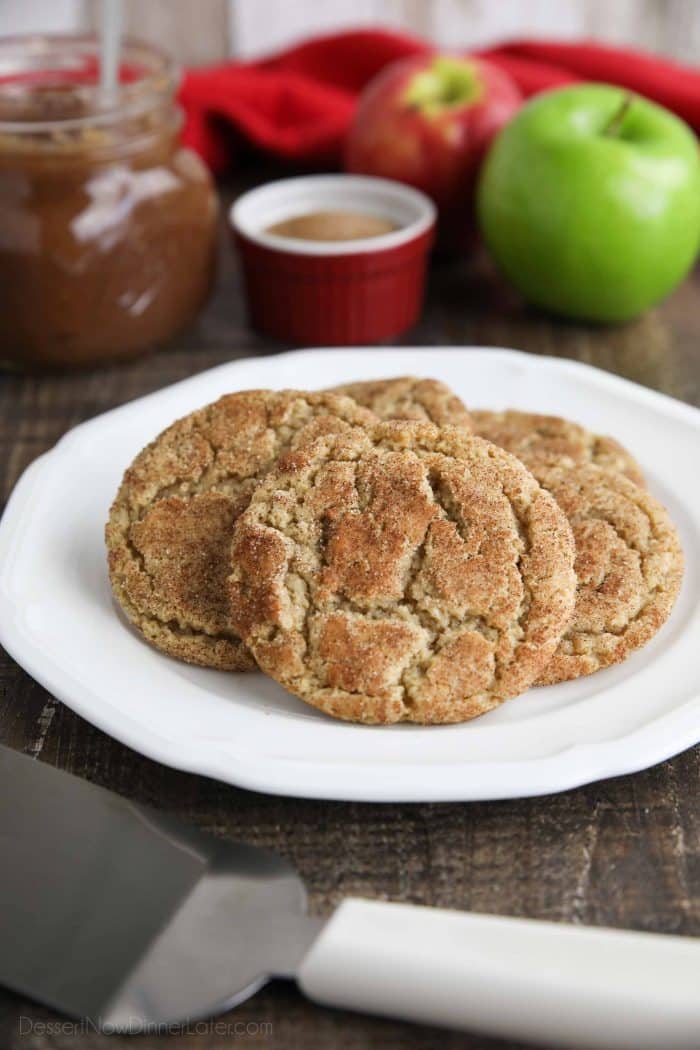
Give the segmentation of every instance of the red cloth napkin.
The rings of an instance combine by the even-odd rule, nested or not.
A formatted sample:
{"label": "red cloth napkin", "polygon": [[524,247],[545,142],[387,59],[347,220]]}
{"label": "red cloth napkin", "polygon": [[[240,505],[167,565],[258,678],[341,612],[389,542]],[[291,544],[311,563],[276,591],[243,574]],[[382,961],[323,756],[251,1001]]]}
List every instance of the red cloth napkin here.
{"label": "red cloth napkin", "polygon": [[[343,139],[352,117],[357,96],[368,81],[389,62],[432,50],[424,41],[414,37],[375,30],[358,30],[315,39],[267,59],[248,63],[227,62],[210,68],[189,70],[180,90],[180,101],[186,111],[185,142],[200,153],[215,173],[222,173],[234,164],[237,144],[244,142],[281,160],[309,166],[332,167],[339,164]],[[573,44],[529,41],[519,41],[477,52],[510,73],[526,97],[545,89],[580,80],[608,81],[632,89],[670,108],[700,132],[700,71],[653,55],[590,42]]]}

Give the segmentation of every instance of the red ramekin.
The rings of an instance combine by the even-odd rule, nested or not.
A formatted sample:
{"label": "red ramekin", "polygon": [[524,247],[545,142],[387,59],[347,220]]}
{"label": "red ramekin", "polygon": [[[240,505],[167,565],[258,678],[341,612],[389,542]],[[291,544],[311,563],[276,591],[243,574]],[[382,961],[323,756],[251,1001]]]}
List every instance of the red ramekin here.
{"label": "red ramekin", "polygon": [[[338,175],[298,177],[266,184],[241,196],[231,208],[230,220],[241,256],[251,321],[256,328],[281,340],[312,345],[354,345],[378,342],[396,336],[414,324],[421,312],[428,256],[433,241],[436,211],[428,196],[401,183],[373,177]],[[379,216],[393,222],[398,228],[387,234],[365,239],[323,242],[272,235],[263,231],[280,221],[316,211],[351,211]]]}

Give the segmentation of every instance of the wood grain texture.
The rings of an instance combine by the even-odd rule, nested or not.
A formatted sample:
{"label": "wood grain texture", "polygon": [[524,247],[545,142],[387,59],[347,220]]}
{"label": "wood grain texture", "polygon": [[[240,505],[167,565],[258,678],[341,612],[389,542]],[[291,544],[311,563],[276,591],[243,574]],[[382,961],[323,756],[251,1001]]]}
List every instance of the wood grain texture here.
{"label": "wood grain texture", "polygon": [[[151,41],[169,53],[179,62],[194,66],[217,62],[231,52],[229,7],[228,0],[137,0],[124,0],[124,34]],[[99,4],[92,0],[82,0],[81,22],[94,30],[99,24]]]}
{"label": "wood grain texture", "polygon": [[234,53],[243,57],[256,56],[315,33],[334,31],[351,26],[372,24],[419,34],[441,47],[461,48],[486,46],[502,40],[526,37],[566,39],[595,38],[621,45],[641,47],[693,63],[697,62],[700,40],[700,6],[696,0],[581,0],[535,0],[526,4],[519,0],[499,0],[495,4],[482,0],[324,0],[323,5],[313,0],[264,0],[229,0]]}
{"label": "wood grain texture", "polygon": [[[693,63],[697,62],[700,33],[700,7],[695,0],[605,0],[580,0],[564,3],[559,0],[537,0],[528,4],[515,0],[501,0],[497,3],[487,3],[482,0],[429,0],[424,6],[430,11],[430,22],[423,32],[441,46],[482,47],[502,40],[527,37],[565,39],[593,38],[619,45],[643,48]],[[252,4],[256,0],[243,0]]]}
{"label": "wood grain texture", "polygon": [[[5,655],[0,660],[0,741],[134,799],[179,815],[211,833],[277,849],[297,866],[308,885],[313,912],[326,915],[345,895],[354,894],[487,912],[700,936],[700,747],[642,773],[543,798],[473,804],[379,805],[298,800],[263,796],[167,769],[113,741],[55,701]],[[438,264],[434,269],[424,318],[401,342],[420,345],[476,343],[506,346],[585,361],[698,405],[700,401],[697,331],[700,320],[700,276],[691,277],[664,305],[632,325],[610,328],[562,324],[527,309],[480,258],[464,264]],[[227,239],[222,236],[222,267],[216,294],[196,326],[164,351],[126,366],[76,374],[38,377],[4,376],[0,379],[0,478],[4,499],[24,467],[75,424],[129,399],[232,358],[276,352],[280,349],[249,330],[244,316],[239,276]],[[30,1021],[54,1025],[60,1018],[10,993],[0,991],[0,1047],[10,1050],[189,1050],[260,1045],[281,1050],[364,1050],[369,1047],[458,1050],[516,1050],[516,1045],[317,1008],[304,1000],[291,983],[276,982],[223,1019],[237,1030],[123,1038],[65,1031],[22,1033]],[[430,374],[430,352],[426,349],[425,373]]]}
{"label": "wood grain texture", "polygon": [[[700,4],[695,0],[569,0],[533,0],[527,4],[517,0],[401,0],[283,0],[126,0],[126,31],[163,45],[181,62],[195,65],[215,61],[229,53],[246,58],[266,53],[312,35],[360,25],[379,25],[422,35],[441,47],[478,47],[509,38],[529,36],[570,39],[592,37],[618,44],[641,47],[695,64],[700,50]],[[96,26],[99,8],[98,0],[0,0],[0,33],[73,31]]]}

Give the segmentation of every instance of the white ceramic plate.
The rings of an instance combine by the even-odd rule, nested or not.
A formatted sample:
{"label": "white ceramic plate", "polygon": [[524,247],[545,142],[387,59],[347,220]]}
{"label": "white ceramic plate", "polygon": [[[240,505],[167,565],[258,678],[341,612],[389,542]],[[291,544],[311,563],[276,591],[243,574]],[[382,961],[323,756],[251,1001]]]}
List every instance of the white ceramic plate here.
{"label": "white ceramic plate", "polygon": [[[378,801],[468,800],[537,795],[644,768],[700,741],[699,581],[700,573],[700,411],[623,380],[578,363],[489,348],[304,351],[231,363],[142,398],[78,426],[28,468],[15,489],[0,526],[0,639],[14,658],[59,699],[88,720],[131,747],[161,762],[260,791],[323,798]],[[334,721],[300,702],[260,674],[232,674],[189,667],[156,652],[126,625],[113,606],[106,570],[102,528],[125,465],[142,446],[171,421],[230,390],[253,387],[320,387],[350,380],[410,373],[445,379],[472,407],[514,407],[564,415],[622,440],[643,465],[651,488],[667,505],[681,534],[687,561],[683,590],[669,622],[649,645],[621,665],[571,683],[535,689],[472,722],[456,726],[361,727]]]}

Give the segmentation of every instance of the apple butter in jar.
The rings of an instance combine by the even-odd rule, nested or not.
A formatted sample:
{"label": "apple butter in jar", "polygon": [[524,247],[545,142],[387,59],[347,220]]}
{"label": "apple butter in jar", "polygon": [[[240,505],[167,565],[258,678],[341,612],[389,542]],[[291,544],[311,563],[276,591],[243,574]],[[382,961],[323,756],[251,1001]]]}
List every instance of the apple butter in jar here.
{"label": "apple butter in jar", "polygon": [[99,44],[94,37],[35,36],[0,39],[0,364],[16,368],[78,366],[130,357],[163,343],[194,318],[209,294],[214,272],[218,204],[211,179],[200,159],[179,143],[182,115],[174,102],[178,75],[169,59],[152,46],[130,41],[122,47],[119,86],[110,99],[99,88]]}

